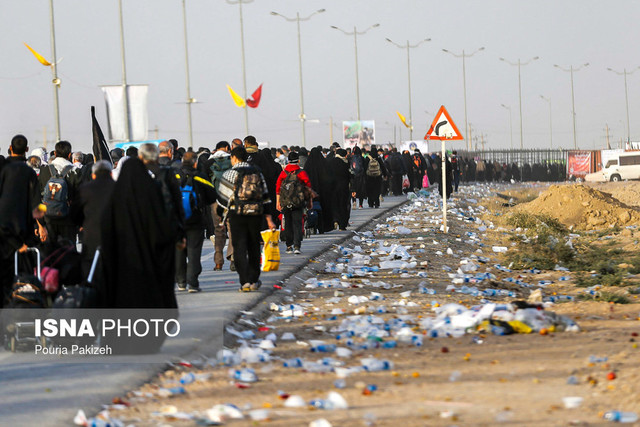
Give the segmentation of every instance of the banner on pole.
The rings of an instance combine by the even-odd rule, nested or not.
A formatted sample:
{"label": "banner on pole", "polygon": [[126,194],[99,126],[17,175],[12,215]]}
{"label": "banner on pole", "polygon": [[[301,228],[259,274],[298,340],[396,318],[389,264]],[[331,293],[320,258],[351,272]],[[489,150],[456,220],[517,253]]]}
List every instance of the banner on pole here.
{"label": "banner on pole", "polygon": [[423,154],[428,153],[429,151],[429,145],[427,141],[421,140],[416,141],[403,141],[397,144],[397,148],[399,152],[403,152],[403,151],[407,150],[412,153],[417,149]]}
{"label": "banner on pole", "polygon": [[589,151],[572,151],[568,153],[568,160],[567,169],[568,177],[583,177],[591,172],[591,165],[592,153]]}
{"label": "banner on pole", "polygon": [[[140,141],[148,139],[148,85],[127,85],[128,105],[128,118],[130,129],[130,141]],[[127,142],[127,120],[125,119],[124,100],[124,91],[122,85],[101,86],[105,99],[107,110],[109,140],[113,142]]]}
{"label": "banner on pole", "polygon": [[363,121],[343,121],[343,144],[345,148],[353,147],[357,146],[369,149],[371,145],[375,144],[375,120],[365,120]]}

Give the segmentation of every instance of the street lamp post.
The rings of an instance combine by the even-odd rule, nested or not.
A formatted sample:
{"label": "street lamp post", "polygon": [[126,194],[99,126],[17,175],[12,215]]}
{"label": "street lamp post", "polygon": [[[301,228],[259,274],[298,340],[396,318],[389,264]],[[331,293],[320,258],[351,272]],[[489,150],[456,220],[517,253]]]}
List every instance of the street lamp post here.
{"label": "street lamp post", "polygon": [[127,142],[131,140],[131,133],[129,115],[129,106],[128,91],[126,73],[125,48],[124,33],[123,15],[122,4],[122,0],[119,0],[119,12],[121,51],[122,80],[123,94],[123,107],[125,131],[125,136]]}
{"label": "street lamp post", "polygon": [[524,147],[523,140],[523,125],[522,104],[521,81],[521,66],[527,65],[533,61],[534,61],[540,58],[536,56],[523,63],[521,61],[518,57],[517,63],[511,62],[503,58],[499,58],[500,60],[509,64],[510,65],[518,67],[518,75],[519,97],[520,122],[520,147],[521,151]]}
{"label": "street lamp post", "polygon": [[304,110],[303,81],[301,47],[301,43],[300,22],[310,20],[313,15],[325,12],[325,9],[320,9],[307,16],[308,17],[301,18],[298,11],[295,18],[290,18],[279,13],[272,11],[270,15],[279,16],[288,21],[297,23],[298,57],[299,55],[299,71],[300,93],[300,98],[301,112],[299,117],[301,122],[303,147],[306,147],[306,133],[305,126],[306,116]]}
{"label": "street lamp post", "polygon": [[[243,98],[246,99],[247,97],[246,69],[244,38],[243,22],[242,5],[244,3],[250,3],[254,0],[226,0],[227,4],[238,4],[239,6],[240,26],[241,46],[242,69],[243,79]],[[248,113],[248,109],[245,105],[244,110],[245,122],[245,126],[246,134],[249,135],[249,126]]]}
{"label": "street lamp post", "polygon": [[540,98],[547,102],[549,106],[549,116],[550,136],[550,148],[553,149],[552,130],[552,116],[551,99],[547,98],[540,94]]}
{"label": "street lamp post", "polygon": [[61,139],[59,105],[59,96],[58,92],[60,87],[61,82],[57,74],[57,64],[56,49],[55,36],[54,15],[53,0],[49,0],[50,10],[50,33],[52,56],[51,66],[53,77],[52,83],[54,84],[54,109],[55,115],[56,137],[56,142]]}
{"label": "street lamp post", "polygon": [[422,44],[431,40],[429,37],[415,44],[411,45],[407,39],[406,45],[401,45],[395,42],[388,38],[385,39],[394,45],[399,48],[404,49],[406,48],[407,56],[408,85],[409,107],[410,140],[413,140],[413,122],[412,118],[411,85],[410,59],[410,48],[416,48]]}
{"label": "street lamp post", "polygon": [[571,86],[572,108],[573,130],[574,147],[577,151],[576,119],[575,106],[574,90],[573,75],[574,71],[578,71],[585,67],[589,66],[589,63],[586,63],[576,68],[571,65],[569,69],[564,68],[554,63],[554,67],[566,72],[569,72],[571,77]]}
{"label": "street lamp post", "polygon": [[359,32],[355,26],[352,32],[348,32],[336,26],[331,26],[331,28],[338,30],[348,36],[353,35],[354,37],[355,59],[356,92],[357,116],[357,120],[360,121],[360,106],[359,83],[358,61],[357,38],[358,35],[363,35],[372,29],[381,26],[377,23],[364,30]]}
{"label": "street lamp post", "polygon": [[630,143],[630,132],[629,109],[628,94],[627,79],[627,75],[633,74],[640,66],[627,73],[626,67],[622,73],[611,68],[606,69],[619,75],[624,75],[625,95],[626,109],[627,131],[627,143]]}
{"label": "street lamp post", "polygon": [[463,82],[464,104],[464,109],[466,134],[465,137],[467,139],[468,149],[470,152],[472,148],[472,143],[470,137],[470,130],[467,118],[467,109],[466,78],[466,69],[465,58],[468,58],[485,49],[483,46],[470,54],[465,54],[464,49],[461,54],[456,54],[446,49],[442,49],[443,51],[452,55],[457,58],[462,58],[463,66]]}
{"label": "street lamp post", "polygon": [[190,78],[189,63],[188,48],[187,29],[186,6],[186,0],[182,0],[183,11],[184,33],[185,56],[186,76],[187,107],[188,115],[189,146],[193,147],[192,115],[192,104],[197,101],[191,97],[190,90]]}
{"label": "street lamp post", "polygon": [[501,104],[501,106],[509,111],[509,115],[510,131],[510,142],[511,150],[515,149],[514,148],[513,143],[513,138],[512,119],[512,114],[511,107],[504,104]]}

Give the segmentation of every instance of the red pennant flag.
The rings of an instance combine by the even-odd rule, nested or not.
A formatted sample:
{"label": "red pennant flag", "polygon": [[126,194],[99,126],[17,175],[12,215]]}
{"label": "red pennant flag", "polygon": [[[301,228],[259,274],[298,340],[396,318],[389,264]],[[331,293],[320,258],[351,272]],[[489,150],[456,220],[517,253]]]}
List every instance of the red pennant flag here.
{"label": "red pennant flag", "polygon": [[262,84],[254,91],[254,92],[250,98],[246,100],[247,105],[252,108],[257,108],[261,100]]}

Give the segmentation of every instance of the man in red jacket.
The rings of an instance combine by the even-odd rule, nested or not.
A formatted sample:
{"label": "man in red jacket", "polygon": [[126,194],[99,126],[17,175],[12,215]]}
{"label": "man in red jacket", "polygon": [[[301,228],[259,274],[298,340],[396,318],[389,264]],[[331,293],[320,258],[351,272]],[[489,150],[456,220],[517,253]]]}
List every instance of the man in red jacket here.
{"label": "man in red jacket", "polygon": [[287,248],[286,253],[291,253],[300,254],[301,243],[303,232],[303,211],[306,205],[310,204],[310,198],[306,196],[311,188],[311,184],[307,173],[299,167],[299,153],[291,151],[288,157],[288,164],[278,177],[276,184],[276,206],[278,211],[282,212],[284,219],[284,230],[285,240]]}

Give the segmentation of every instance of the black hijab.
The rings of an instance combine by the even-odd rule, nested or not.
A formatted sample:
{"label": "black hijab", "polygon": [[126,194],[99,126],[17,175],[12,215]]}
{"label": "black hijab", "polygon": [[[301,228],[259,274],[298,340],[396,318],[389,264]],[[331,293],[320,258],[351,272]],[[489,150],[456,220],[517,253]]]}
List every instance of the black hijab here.
{"label": "black hijab", "polygon": [[106,293],[108,308],[178,308],[173,288],[175,271],[175,240],[171,238],[169,216],[166,212],[159,183],[151,177],[145,165],[137,158],[130,158],[124,165],[114,188],[113,194],[108,202],[104,212],[102,228],[102,250],[106,283]]}
{"label": "black hijab", "polygon": [[312,187],[319,195],[319,200],[323,211],[321,228],[323,232],[333,230],[332,205],[332,201],[333,183],[328,160],[323,157],[321,147],[314,147],[311,151],[304,167],[305,172],[308,174]]}

